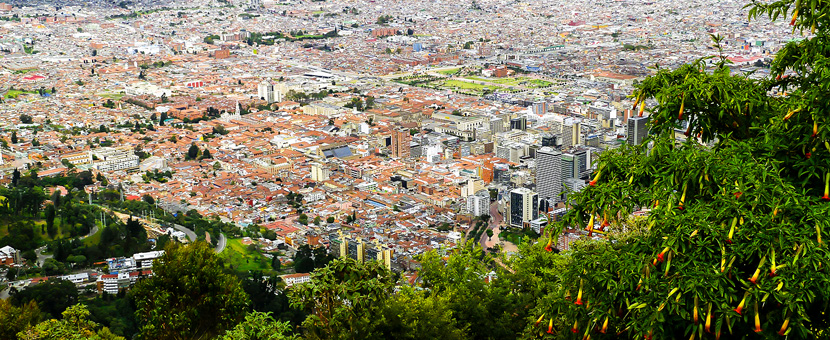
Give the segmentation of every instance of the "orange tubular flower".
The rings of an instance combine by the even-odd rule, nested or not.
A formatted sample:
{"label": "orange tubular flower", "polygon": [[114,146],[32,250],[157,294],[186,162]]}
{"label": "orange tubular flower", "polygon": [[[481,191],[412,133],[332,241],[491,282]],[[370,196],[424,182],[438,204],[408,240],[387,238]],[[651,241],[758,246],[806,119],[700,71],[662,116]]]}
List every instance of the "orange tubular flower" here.
{"label": "orange tubular flower", "polygon": [[553,238],[551,237],[548,242],[544,249],[548,252],[551,252],[552,250],[552,246]]}
{"label": "orange tubular flower", "polygon": [[637,291],[641,288],[642,282],[642,278],[641,278],[638,283],[635,289],[635,291]]}
{"label": "orange tubular flower", "polygon": [[546,314],[542,314],[537,320],[534,325],[534,327],[539,325],[540,323],[543,319],[545,315]]}
{"label": "orange tubular flower", "polygon": [[679,205],[678,209],[683,210],[684,210],[684,205],[686,197],[688,185],[687,183],[684,183],[683,192]]}
{"label": "orange tubular flower", "polygon": [[821,245],[823,243],[821,237],[821,230],[819,225],[817,223],[816,226],[817,238],[817,242]]}
{"label": "orange tubular flower", "polygon": [[595,186],[598,180],[599,179],[602,172],[602,169],[599,169],[596,175],[593,180],[592,179],[589,183],[590,186]]}
{"label": "orange tubular flower", "polygon": [[592,212],[587,226],[587,230],[589,231],[589,235],[587,236],[591,237],[593,233],[594,227],[594,212]]}
{"label": "orange tubular flower", "polygon": [[601,329],[600,328],[600,333],[605,334],[607,330],[608,326],[609,318],[607,315],[606,318]]}
{"label": "orange tubular flower", "polygon": [[657,257],[657,261],[660,262],[664,262],[664,258],[665,254],[671,249],[669,247],[665,247]]}
{"label": "orange tubular flower", "polygon": [[604,212],[604,216],[603,221],[601,224],[601,230],[604,230],[604,228],[610,225],[609,220],[608,222],[607,212]]}
{"label": "orange tubular flower", "polygon": [[796,22],[800,7],[800,0],[797,0],[795,4],[795,9],[793,13],[793,16],[790,23],[790,26],[794,26]]}
{"label": "orange tubular flower", "polygon": [[645,104],[646,104],[645,100],[643,100],[640,106],[639,113],[638,112],[638,117],[642,117],[642,116],[644,112]]}
{"label": "orange tubular flower", "polygon": [[706,318],[705,325],[704,327],[706,332],[711,333],[710,326],[711,328],[711,309],[712,307],[711,302],[708,306],[707,316]]}
{"label": "orange tubular flower", "polygon": [[732,244],[732,238],[733,238],[736,227],[737,218],[733,218],[733,219],[730,231],[728,235],[727,243]]}
{"label": "orange tubular flower", "polygon": [[574,324],[571,330],[573,334],[578,332],[578,321],[577,319],[574,323]]}
{"label": "orange tubular flower", "polygon": [[699,314],[698,309],[699,303],[699,299],[696,295],[694,299],[693,319],[695,324],[697,325],[699,321]]}
{"label": "orange tubular flower", "polygon": [[548,334],[553,334],[552,328],[552,324],[553,320],[552,317],[549,322],[549,323],[547,331]]}
{"label": "orange tubular flower", "polygon": [[799,109],[792,110],[787,113],[783,119],[785,121],[789,119],[796,113],[800,112],[801,111],[800,107]]}
{"label": "orange tubular flower", "polygon": [[678,120],[682,120],[683,119],[683,115],[685,104],[685,93],[683,93],[682,96],[681,100],[681,104],[678,115]]}
{"label": "orange tubular flower", "polygon": [[784,336],[787,330],[789,322],[789,318],[790,317],[786,318],[780,329],[778,333],[779,335]]}
{"label": "orange tubular flower", "polygon": [[814,123],[811,137],[814,138],[817,136],[818,129],[817,125],[817,121],[814,120]]}
{"label": "orange tubular flower", "polygon": [[755,304],[755,315],[754,319],[755,323],[755,332],[758,333],[762,332],[760,320],[757,301]]}
{"label": "orange tubular flower", "polygon": [[749,294],[747,291],[744,296],[738,307],[733,310],[740,315],[742,315],[742,311],[745,305],[746,300]]}
{"label": "orange tubular flower", "polygon": [[649,330],[649,333],[643,337],[647,340],[652,340],[653,334],[653,330]]}
{"label": "orange tubular flower", "polygon": [[757,284],[757,282],[760,272],[761,268],[764,264],[766,259],[767,258],[763,257],[760,262],[754,274],[754,275],[748,280],[754,284]]}
{"label": "orange tubular flower", "polygon": [[583,281],[584,280],[580,280],[580,287],[578,293],[577,299],[575,302],[576,305],[581,305],[583,304],[582,299]]}
{"label": "orange tubular flower", "polygon": [[828,174],[824,177],[826,177],[825,182],[825,186],[824,195],[821,199],[825,201],[830,201],[830,172],[828,172]]}

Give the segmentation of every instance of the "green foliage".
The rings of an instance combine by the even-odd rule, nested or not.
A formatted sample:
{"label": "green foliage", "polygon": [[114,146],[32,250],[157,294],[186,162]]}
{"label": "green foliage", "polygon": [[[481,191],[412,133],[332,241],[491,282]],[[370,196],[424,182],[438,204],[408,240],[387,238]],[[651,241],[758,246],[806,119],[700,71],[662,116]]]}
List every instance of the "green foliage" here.
{"label": "green foliage", "polygon": [[124,338],[115,335],[110,332],[108,328],[104,327],[97,331],[98,324],[88,320],[90,313],[83,304],[78,304],[70,307],[63,311],[61,320],[51,319],[40,323],[33,327],[18,333],[19,339],[24,340],[124,340]]}
{"label": "green foliage", "polygon": [[[830,321],[827,314],[830,277],[825,263],[830,254],[824,244],[830,211],[826,186],[830,164],[825,100],[827,24],[826,7],[809,10],[803,5],[801,15],[795,15],[796,28],[807,29],[814,21],[819,23],[815,38],[789,43],[774,60],[770,80],[730,74],[726,59],[721,57],[713,72],[703,72],[703,60],[674,71],[662,70],[638,85],[635,94],[638,102],[653,98],[658,104],[651,109],[653,146],[648,153],[642,145],[621,148],[604,153],[598,161],[599,170],[591,186],[573,195],[572,210],[550,229],[557,230],[565,226],[586,228],[594,218],[610,220],[610,242],[583,241],[574,243],[564,259],[568,262],[535,309],[535,315],[546,314],[555,334],[588,332],[608,320],[608,334],[595,335],[596,339],[627,337],[683,338],[729,333],[731,338],[777,338],[782,335],[798,339],[827,338]],[[749,15],[768,14],[774,19],[799,2],[779,1],[767,4],[753,3]],[[687,141],[678,145],[673,134],[683,121],[688,121]],[[646,218],[620,219],[643,207],[652,207]],[[535,246],[540,256],[558,257]],[[778,77],[785,71],[796,71],[791,77]],[[539,334],[529,324],[526,335]],[[788,96],[774,95],[786,89]],[[700,144],[695,136],[712,146]],[[716,48],[721,38],[714,37]]]}
{"label": "green foliage", "polygon": [[300,339],[296,336],[285,334],[290,333],[291,325],[287,322],[278,322],[273,319],[269,313],[256,312],[252,312],[245,316],[245,320],[232,329],[227,331],[224,336],[219,337],[218,340],[291,340]]}
{"label": "green foliage", "polygon": [[124,294],[120,294],[116,296],[104,293],[100,296],[82,302],[87,307],[90,312],[90,320],[109,328],[113,333],[121,336],[130,337],[138,332],[138,320],[136,320],[134,315],[135,311],[128,295]]}
{"label": "green foliage", "polygon": [[153,264],[154,275],[139,281],[133,290],[136,306],[136,317],[143,321],[139,334],[146,339],[209,339],[221,334],[241,320],[248,305],[249,300],[235,276],[224,273],[221,261],[210,246],[202,241],[183,246],[173,243],[168,244],[164,255]]}
{"label": "green foliage", "polygon": [[[527,317],[529,311],[526,306],[533,303],[538,296],[537,286],[527,282],[519,273],[515,274],[492,267],[493,263],[474,242],[469,242],[458,252],[449,257],[446,261],[440,255],[433,251],[424,254],[420,259],[422,267],[419,273],[424,286],[433,296],[440,297],[456,319],[460,327],[466,328],[468,337],[478,339],[498,339],[517,338],[525,326],[518,321]],[[488,284],[484,278],[492,272],[493,276]]]}
{"label": "green foliage", "polygon": [[299,247],[293,258],[295,273],[307,273],[311,272],[317,268],[325,267],[334,258],[328,254],[325,248],[319,247],[312,248],[307,244]]}
{"label": "green foliage", "polygon": [[13,306],[22,307],[34,301],[40,306],[42,311],[54,318],[59,318],[64,310],[78,301],[78,291],[74,284],[68,281],[58,279],[54,278],[42,283],[33,286],[17,292],[13,292],[11,299]]}
{"label": "green foliage", "polygon": [[251,299],[251,308],[253,311],[269,313],[275,318],[280,321],[288,321],[295,325],[300,325],[307,315],[302,311],[291,307],[284,284],[278,276],[265,277],[261,271],[253,271],[246,277],[242,278],[242,287]]}
{"label": "green foliage", "polygon": [[376,262],[358,263],[354,259],[335,259],[327,266],[312,273],[312,282],[294,287],[289,293],[292,306],[303,309],[311,313],[303,323],[304,337],[310,339],[457,339],[462,337],[462,333],[451,318],[451,314],[444,306],[443,301],[424,299],[425,295],[408,290],[396,295],[392,295],[395,284],[391,272]]}
{"label": "green foliage", "polygon": [[14,339],[18,332],[22,331],[28,327],[37,324],[41,319],[41,312],[36,302],[31,301],[18,307],[12,304],[9,299],[0,299],[0,339]]}

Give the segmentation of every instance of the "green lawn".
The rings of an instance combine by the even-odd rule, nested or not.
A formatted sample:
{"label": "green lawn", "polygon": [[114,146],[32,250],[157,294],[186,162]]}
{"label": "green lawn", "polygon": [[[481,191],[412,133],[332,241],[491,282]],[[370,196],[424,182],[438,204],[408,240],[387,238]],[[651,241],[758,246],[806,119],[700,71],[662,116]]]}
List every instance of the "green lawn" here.
{"label": "green lawn", "polygon": [[125,94],[115,93],[99,93],[97,95],[103,98],[116,100],[120,100],[124,95]]}
{"label": "green lawn", "polygon": [[460,68],[456,68],[454,69],[438,71],[438,73],[446,75],[452,75],[456,74],[460,72]]}
{"label": "green lawn", "polygon": [[520,229],[507,227],[501,227],[501,230],[499,234],[499,239],[502,240],[507,241],[516,245],[520,245],[521,243],[522,237],[528,238],[535,239],[540,236],[533,231],[528,229],[524,231]]}
{"label": "green lawn", "polygon": [[474,83],[457,80],[445,80],[442,86],[449,88],[454,88],[470,90],[478,91],[482,91],[488,89],[495,90],[498,88],[494,86],[485,85]]}
{"label": "green lawn", "polygon": [[242,245],[242,238],[238,239],[228,239],[224,251],[219,256],[225,261],[226,265],[232,266],[237,271],[247,271],[252,270],[271,271],[270,260],[258,252],[250,252],[247,245]]}
{"label": "green lawn", "polygon": [[96,222],[97,225],[98,223],[98,230],[95,234],[84,239],[83,241],[85,245],[90,246],[99,244],[100,241],[103,228],[100,224],[100,222]]}
{"label": "green lawn", "polygon": [[30,91],[14,90],[10,90],[6,92],[5,97],[13,99],[18,97],[21,94],[37,94],[37,92],[35,91]]}
{"label": "green lawn", "polygon": [[467,77],[469,79],[488,82],[508,86],[523,86],[529,88],[534,88],[547,86],[554,84],[547,81],[526,77],[493,78],[471,77]]}

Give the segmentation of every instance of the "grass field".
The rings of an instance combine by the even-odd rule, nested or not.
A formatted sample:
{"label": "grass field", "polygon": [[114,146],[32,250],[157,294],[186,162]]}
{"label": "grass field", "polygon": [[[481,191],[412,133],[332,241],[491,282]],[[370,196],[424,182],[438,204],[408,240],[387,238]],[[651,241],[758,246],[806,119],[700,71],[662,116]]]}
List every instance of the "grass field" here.
{"label": "grass field", "polygon": [[242,239],[228,239],[225,250],[219,255],[225,261],[226,265],[233,266],[234,270],[241,271],[257,270],[264,271],[271,271],[270,260],[258,252],[250,252],[247,245],[242,244]]}
{"label": "grass field", "polygon": [[88,237],[83,240],[84,244],[88,246],[97,245],[100,241],[103,228],[103,227],[100,226],[100,221],[95,223],[99,224],[99,228],[97,232],[93,235]]}
{"label": "grass field", "polygon": [[522,237],[527,238],[535,239],[540,236],[531,230],[524,231],[519,229],[501,227],[501,230],[499,234],[499,239],[512,243],[516,245],[520,245],[521,243]]}
{"label": "grass field", "polygon": [[456,74],[460,72],[460,68],[456,68],[454,69],[438,71],[438,73],[446,75],[452,75]]}
{"label": "grass field", "polygon": [[[35,233],[39,234],[42,240],[51,240],[49,237],[45,227],[46,223],[45,220],[34,220],[29,222],[33,223]],[[69,230],[64,230],[63,224],[60,218],[56,217],[54,223],[58,230],[55,238],[69,237]],[[0,222],[0,238],[4,237],[8,235],[8,225],[12,222],[5,220]]]}
{"label": "grass field", "polygon": [[35,91],[31,91],[13,90],[9,90],[5,95],[6,98],[10,98],[12,99],[16,98],[21,94],[37,94],[37,92]]}
{"label": "grass field", "polygon": [[120,100],[124,95],[125,94],[115,93],[99,93],[97,95],[103,98],[116,100]]}
{"label": "grass field", "polygon": [[549,86],[554,84],[547,81],[526,77],[495,78],[467,77],[469,79],[488,82],[508,86],[523,86],[529,88],[535,88]]}
{"label": "grass field", "polygon": [[488,89],[495,90],[499,88],[493,86],[477,84],[477,83],[466,82],[458,80],[445,80],[442,86],[449,88],[455,88],[467,90],[482,91]]}

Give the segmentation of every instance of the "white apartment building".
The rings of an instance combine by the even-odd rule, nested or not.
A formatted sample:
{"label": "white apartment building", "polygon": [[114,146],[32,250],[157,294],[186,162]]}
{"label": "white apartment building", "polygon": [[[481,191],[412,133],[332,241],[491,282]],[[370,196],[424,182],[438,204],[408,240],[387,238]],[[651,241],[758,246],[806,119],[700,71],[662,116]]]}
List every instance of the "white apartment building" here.
{"label": "white apartment building", "polygon": [[93,163],[93,167],[100,171],[109,172],[107,171],[125,170],[138,168],[140,159],[128,148],[116,148],[102,147],[89,152],[98,160]]}

